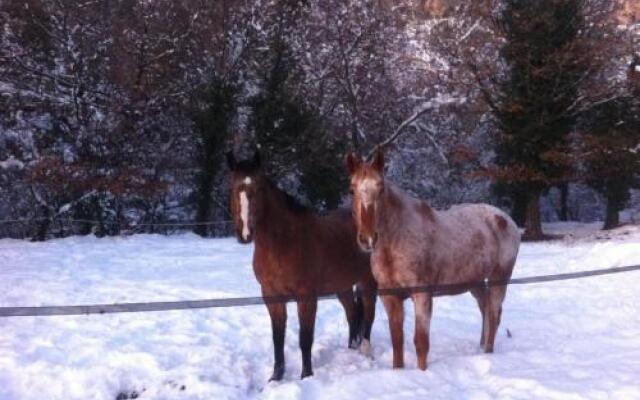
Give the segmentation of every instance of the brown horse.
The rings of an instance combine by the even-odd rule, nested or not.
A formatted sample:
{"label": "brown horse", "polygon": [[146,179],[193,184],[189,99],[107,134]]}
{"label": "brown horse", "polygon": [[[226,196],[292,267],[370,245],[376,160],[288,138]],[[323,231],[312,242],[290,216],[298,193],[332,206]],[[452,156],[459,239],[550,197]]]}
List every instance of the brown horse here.
{"label": "brown horse", "polygon": [[[299,204],[290,196],[275,186],[261,171],[259,155],[257,151],[252,160],[237,162],[231,152],[227,154],[228,165],[233,172],[231,188],[231,207],[236,225],[237,237],[242,244],[255,240],[253,267],[264,297],[296,296],[300,329],[299,336],[303,368],[301,378],[312,375],[311,354],[318,294],[336,293],[346,312],[349,329],[349,347],[356,348],[362,339],[362,351],[367,352],[370,345],[370,333],[375,314],[376,284],[370,270],[369,254],[362,252],[355,240],[355,228],[349,210],[336,211],[320,216]],[[271,320],[274,349],[274,370],[271,380],[281,380],[284,373],[284,344],[287,312],[285,303],[266,303]],[[353,285],[359,285],[361,289],[359,298],[354,299]]]}
{"label": "brown horse", "polygon": [[[381,289],[464,283],[501,281],[511,277],[520,242],[519,231],[510,217],[498,209],[484,204],[459,205],[442,212],[432,209],[426,202],[413,198],[394,185],[383,180],[384,159],[381,151],[377,150],[372,163],[367,163],[352,153],[347,158],[351,189],[353,195],[352,210],[357,227],[357,239],[362,248],[372,252],[371,265],[373,274]],[[432,294],[428,292],[385,295],[381,297],[388,316],[393,348],[393,366],[401,369],[404,365],[403,342],[404,299],[411,296],[415,307],[415,333],[414,337],[419,369],[426,369],[429,346],[429,330],[432,311]],[[480,344],[488,354],[493,351],[495,336],[500,321],[506,286],[488,285],[481,288],[450,290],[443,294],[458,294],[470,290],[477,301],[483,318],[483,325]]]}

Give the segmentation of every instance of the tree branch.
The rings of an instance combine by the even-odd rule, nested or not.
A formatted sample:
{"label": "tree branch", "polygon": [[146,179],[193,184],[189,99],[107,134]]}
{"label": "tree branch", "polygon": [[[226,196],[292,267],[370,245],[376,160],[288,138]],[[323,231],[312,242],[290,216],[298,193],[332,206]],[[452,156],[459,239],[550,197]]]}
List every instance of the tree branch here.
{"label": "tree branch", "polygon": [[465,102],[466,98],[453,97],[446,95],[441,95],[439,94],[421,106],[419,110],[415,111],[412,115],[403,121],[390,136],[375,146],[375,147],[367,156],[368,159],[372,157],[376,149],[381,149],[391,144],[395,140],[410,126],[420,117],[424,114],[432,110],[440,108],[441,106],[455,104],[461,104]]}

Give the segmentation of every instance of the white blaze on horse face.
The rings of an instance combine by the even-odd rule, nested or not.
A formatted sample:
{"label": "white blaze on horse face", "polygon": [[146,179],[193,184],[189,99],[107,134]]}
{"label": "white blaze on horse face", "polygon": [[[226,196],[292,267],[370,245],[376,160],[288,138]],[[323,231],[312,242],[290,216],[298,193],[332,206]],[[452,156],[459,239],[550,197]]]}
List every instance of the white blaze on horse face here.
{"label": "white blaze on horse face", "polygon": [[374,201],[374,195],[376,194],[378,186],[378,182],[371,178],[365,178],[358,184],[357,189],[360,195],[363,206],[367,209]]}
{"label": "white blaze on horse face", "polygon": [[243,181],[244,184],[247,185],[251,185],[252,183],[252,179],[249,177],[245,177]]}
{"label": "white blaze on horse face", "polygon": [[240,215],[242,223],[242,236],[244,240],[247,240],[249,235],[248,219],[249,209],[249,201],[245,191],[241,191],[239,195],[240,197]]}
{"label": "white blaze on horse face", "polygon": [[358,232],[358,241],[361,247],[368,252],[374,249],[378,235],[376,231],[376,222],[375,218],[376,210],[376,201],[382,190],[382,180],[375,177],[364,177],[362,180],[355,182],[355,190],[357,194],[357,201],[353,203],[356,208],[355,217],[357,219],[356,224]]}

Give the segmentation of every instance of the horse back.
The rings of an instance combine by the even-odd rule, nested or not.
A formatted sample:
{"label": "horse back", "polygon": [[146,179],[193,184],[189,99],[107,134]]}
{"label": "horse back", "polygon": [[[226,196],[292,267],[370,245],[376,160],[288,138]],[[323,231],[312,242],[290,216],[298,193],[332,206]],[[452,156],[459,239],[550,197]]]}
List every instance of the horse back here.
{"label": "horse back", "polygon": [[491,270],[485,273],[486,277],[496,276],[501,278],[510,276],[516,259],[520,243],[520,234],[516,224],[508,215],[501,210],[488,204],[462,204],[441,213],[440,223],[445,226],[450,237],[456,237],[452,250],[468,257],[457,257],[463,259],[468,258],[470,264],[479,263],[484,264],[484,268]]}

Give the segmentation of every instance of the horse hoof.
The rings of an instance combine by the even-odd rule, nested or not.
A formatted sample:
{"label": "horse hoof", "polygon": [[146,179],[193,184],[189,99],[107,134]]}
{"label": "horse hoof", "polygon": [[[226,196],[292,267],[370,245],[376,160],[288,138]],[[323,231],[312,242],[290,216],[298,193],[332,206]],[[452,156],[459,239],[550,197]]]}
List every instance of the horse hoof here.
{"label": "horse hoof", "polygon": [[372,346],[371,345],[369,340],[365,339],[364,338],[362,342],[360,345],[360,353],[369,358],[373,358]]}
{"label": "horse hoof", "polygon": [[313,372],[311,371],[303,371],[301,375],[301,380],[305,379],[306,378],[313,375]]}
{"label": "horse hoof", "polygon": [[274,371],[270,379],[269,378],[269,382],[274,381],[281,381],[284,375],[284,367],[276,367],[275,366]]}
{"label": "horse hoof", "polygon": [[393,365],[393,369],[404,369],[404,361],[395,361],[394,359]]}

